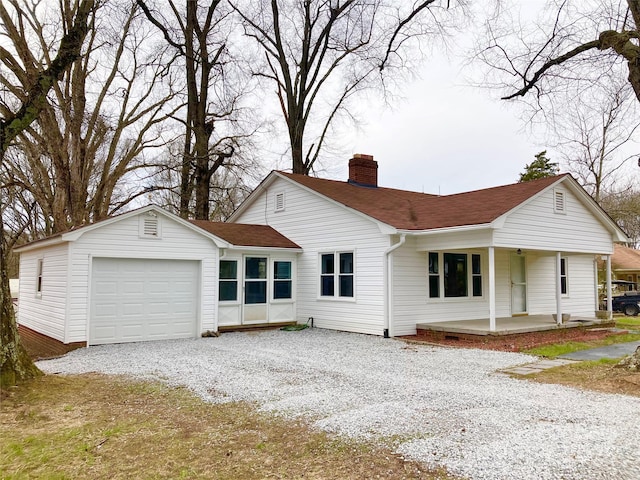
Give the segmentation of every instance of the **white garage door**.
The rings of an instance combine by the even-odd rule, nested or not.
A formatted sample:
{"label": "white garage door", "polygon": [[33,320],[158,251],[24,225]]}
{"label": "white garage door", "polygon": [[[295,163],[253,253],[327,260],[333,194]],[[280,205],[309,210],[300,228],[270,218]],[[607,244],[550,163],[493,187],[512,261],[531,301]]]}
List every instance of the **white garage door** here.
{"label": "white garage door", "polygon": [[199,290],[199,262],[193,261],[93,258],[92,273],[89,336],[90,344],[116,343],[196,337]]}

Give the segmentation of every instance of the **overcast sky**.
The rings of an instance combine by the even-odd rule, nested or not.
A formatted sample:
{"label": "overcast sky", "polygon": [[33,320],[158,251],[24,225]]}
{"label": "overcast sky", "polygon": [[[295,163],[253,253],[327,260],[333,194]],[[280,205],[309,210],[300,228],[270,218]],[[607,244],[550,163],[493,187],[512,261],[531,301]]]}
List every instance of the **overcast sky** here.
{"label": "overcast sky", "polygon": [[[418,78],[405,86],[403,92],[404,100],[394,104],[393,110],[373,105],[364,123],[345,136],[346,158],[331,165],[320,176],[342,180],[348,176],[347,161],[352,153],[372,154],[378,163],[379,184],[383,186],[443,195],[507,184],[516,182],[527,164],[533,162],[535,154],[546,149],[552,161],[560,163],[561,171],[565,171],[560,154],[546,143],[546,133],[541,126],[532,133],[521,116],[519,103],[498,100],[499,92],[492,92],[470,86],[467,77],[479,77],[471,70],[479,65],[464,65],[468,51],[463,45],[452,51],[448,57],[436,54],[427,58]],[[535,18],[542,3],[538,0],[521,0],[522,19]],[[626,167],[626,177],[638,178],[640,171],[633,161],[629,161]],[[633,144],[626,149],[627,154],[637,153],[639,145]],[[474,40],[467,30],[463,38],[468,43]]]}
{"label": "overcast sky", "polygon": [[[372,154],[379,165],[379,185],[429,193],[449,194],[515,182],[527,163],[534,161],[534,155],[545,148],[523,131],[523,122],[518,116],[516,105],[490,98],[490,92],[465,85],[461,64],[454,59],[435,58],[425,66],[420,78],[408,85],[404,92],[404,98],[392,111],[388,109],[373,114],[368,123],[355,130],[350,147],[352,152]],[[347,178],[346,160],[343,165],[326,173],[337,178]]]}

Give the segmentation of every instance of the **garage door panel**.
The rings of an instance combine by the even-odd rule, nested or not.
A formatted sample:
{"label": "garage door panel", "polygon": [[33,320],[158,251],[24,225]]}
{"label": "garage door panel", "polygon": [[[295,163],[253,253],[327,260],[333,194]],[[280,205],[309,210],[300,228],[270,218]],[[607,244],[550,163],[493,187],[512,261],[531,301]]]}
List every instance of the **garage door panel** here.
{"label": "garage door panel", "polygon": [[199,300],[199,262],[191,261],[94,258],[92,268],[91,314],[89,335],[91,344],[110,343],[195,337],[197,328],[197,316]]}

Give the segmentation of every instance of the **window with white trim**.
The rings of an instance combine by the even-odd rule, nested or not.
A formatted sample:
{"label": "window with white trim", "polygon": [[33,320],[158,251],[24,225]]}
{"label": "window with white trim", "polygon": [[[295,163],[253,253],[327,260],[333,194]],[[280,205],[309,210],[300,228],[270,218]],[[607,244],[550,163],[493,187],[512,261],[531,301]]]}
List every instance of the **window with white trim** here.
{"label": "window with white trim", "polygon": [[340,252],[322,253],[320,256],[320,297],[346,298],[354,298],[354,278],[355,274],[354,267],[354,251],[348,251],[346,252]]}
{"label": "window with white trim", "polygon": [[219,301],[237,301],[238,297],[237,260],[220,260],[219,265]]}
{"label": "window with white trim", "polygon": [[568,295],[568,261],[566,257],[562,257],[560,260],[560,271],[561,295]]}
{"label": "window with white trim", "polygon": [[36,286],[36,293],[37,297],[42,295],[43,277],[43,259],[41,258],[37,260],[37,265]]}
{"label": "window with white trim", "polygon": [[483,296],[482,278],[481,255],[477,254],[441,252],[428,252],[429,298],[479,297]]}
{"label": "window with white trim", "polygon": [[275,194],[274,207],[274,211],[277,212],[284,211],[285,207],[285,196],[284,192],[279,192]]}
{"label": "window with white trim", "polygon": [[554,190],[554,212],[557,213],[566,213],[565,197],[565,193],[562,191],[558,190]]}
{"label": "window with white trim", "polygon": [[273,262],[273,299],[277,300],[292,299],[292,261],[285,261],[277,260]]}

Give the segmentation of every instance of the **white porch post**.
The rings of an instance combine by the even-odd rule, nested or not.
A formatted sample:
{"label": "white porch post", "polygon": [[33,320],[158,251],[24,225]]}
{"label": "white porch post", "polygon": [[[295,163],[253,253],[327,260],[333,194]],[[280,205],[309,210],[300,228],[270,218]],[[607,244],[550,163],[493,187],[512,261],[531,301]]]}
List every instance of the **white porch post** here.
{"label": "white porch post", "polygon": [[495,276],[495,250],[492,246],[488,248],[489,278],[489,311],[490,331],[496,331],[496,304],[495,283],[496,285]]}
{"label": "white porch post", "polygon": [[561,252],[557,251],[556,254],[556,323],[560,326],[562,323],[562,299],[561,276]]}
{"label": "white porch post", "polygon": [[612,282],[611,259],[611,255],[606,255],[606,280],[607,302],[607,314],[608,320],[612,320],[613,316],[612,307]]}

